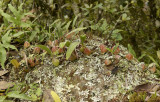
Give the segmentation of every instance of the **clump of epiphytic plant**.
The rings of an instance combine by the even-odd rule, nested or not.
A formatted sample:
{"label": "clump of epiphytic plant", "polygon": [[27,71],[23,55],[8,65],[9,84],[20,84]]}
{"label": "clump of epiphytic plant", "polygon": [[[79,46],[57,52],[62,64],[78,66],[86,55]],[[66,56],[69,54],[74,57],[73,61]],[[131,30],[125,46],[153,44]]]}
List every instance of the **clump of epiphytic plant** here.
{"label": "clump of epiphytic plant", "polygon": [[[9,49],[13,49],[17,50],[17,48],[13,45],[11,43],[12,39],[19,38],[25,33],[28,32],[27,30],[23,31],[21,31],[21,29],[29,27],[31,27],[31,22],[28,22],[27,18],[25,18],[29,16],[29,15],[33,16],[31,12],[27,13],[23,13],[22,10],[22,8],[23,4],[21,4],[18,8],[18,10],[15,9],[17,8],[14,8],[10,3],[8,6],[9,8],[12,12],[14,16],[10,15],[6,13],[1,9],[0,10],[0,14],[4,17],[4,21],[5,21],[4,25],[1,25],[1,32],[0,30],[1,35],[0,36],[1,36],[0,43],[0,62],[3,69],[5,68],[5,65],[4,64],[6,60],[7,51],[11,50]],[[17,30],[13,30],[14,27]],[[21,20],[25,19],[25,21],[23,21]],[[11,25],[10,23],[11,21]]]}
{"label": "clump of epiphytic plant", "polygon": [[8,86],[7,84],[13,84],[12,86],[14,87],[9,88],[5,91],[5,95],[1,96],[0,95],[0,100],[1,102],[8,101],[13,101],[13,99],[29,100],[30,101],[37,101],[41,99],[42,91],[38,84],[33,84],[35,83],[31,84],[27,84],[23,82],[18,84],[12,83],[8,83],[5,85]]}

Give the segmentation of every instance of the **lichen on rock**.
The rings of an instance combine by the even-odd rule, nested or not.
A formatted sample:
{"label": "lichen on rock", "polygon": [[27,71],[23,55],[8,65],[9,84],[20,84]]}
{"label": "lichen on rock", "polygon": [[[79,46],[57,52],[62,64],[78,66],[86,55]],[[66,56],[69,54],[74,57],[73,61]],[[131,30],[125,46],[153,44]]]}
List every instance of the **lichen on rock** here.
{"label": "lichen on rock", "polygon": [[[105,42],[104,41],[103,39],[93,35],[93,39],[88,40],[86,44],[87,47],[91,49],[95,48],[93,53],[89,56],[85,56],[80,52],[78,52],[79,58],[78,60],[72,62],[70,61],[66,61],[62,62],[58,67],[53,66],[51,62],[51,58],[45,58],[44,63],[43,65],[39,66],[32,71],[27,74],[25,78],[28,82],[28,83],[32,83],[34,82],[39,83],[42,89],[49,88],[53,89],[60,97],[62,101],[63,102],[106,102],[113,99],[121,100],[126,94],[127,93],[135,88],[135,86],[139,85],[146,82],[154,82],[153,78],[156,78],[156,76],[148,71],[143,71],[141,67],[142,62],[139,62],[135,59],[129,61],[125,58],[125,54],[129,53],[128,52],[126,48],[119,44],[120,52],[119,54],[120,58],[116,63],[115,55],[110,54],[110,52],[103,54],[100,53],[99,45]],[[107,66],[105,65],[104,61],[105,59],[109,59],[113,62],[111,65]],[[107,47],[110,48],[112,47],[112,43],[108,40],[109,44],[108,43]]]}

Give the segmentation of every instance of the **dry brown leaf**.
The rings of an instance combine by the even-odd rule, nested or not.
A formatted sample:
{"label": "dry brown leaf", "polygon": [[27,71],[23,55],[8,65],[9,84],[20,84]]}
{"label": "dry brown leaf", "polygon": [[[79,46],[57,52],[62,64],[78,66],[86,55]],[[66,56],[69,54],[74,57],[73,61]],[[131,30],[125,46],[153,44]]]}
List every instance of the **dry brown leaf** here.
{"label": "dry brown leaf", "polygon": [[11,62],[13,66],[14,64],[14,67],[19,68],[20,64],[19,63],[16,59],[12,59]]}
{"label": "dry brown leaf", "polygon": [[8,71],[6,70],[2,71],[0,71],[0,76],[2,76],[8,73]]}
{"label": "dry brown leaf", "polygon": [[7,58],[9,58],[11,56],[18,56],[18,51],[8,51],[7,54]]}
{"label": "dry brown leaf", "polygon": [[23,58],[25,61],[27,68],[28,66],[28,62],[27,57],[25,53],[26,52],[21,51],[23,52],[21,52],[24,58]]}
{"label": "dry brown leaf", "polygon": [[114,65],[109,65],[111,66],[107,66],[107,68],[110,72],[111,71],[115,68]]}
{"label": "dry brown leaf", "polygon": [[0,81],[0,90],[4,90],[10,88],[8,87],[13,87],[14,86],[12,82]]}
{"label": "dry brown leaf", "polygon": [[160,89],[160,85],[155,85],[152,90],[152,92],[156,92]]}
{"label": "dry brown leaf", "polygon": [[150,99],[150,96],[147,96],[145,99],[146,102]]}
{"label": "dry brown leaf", "polygon": [[43,101],[46,102],[54,102],[54,100],[50,93],[51,91],[52,90],[48,89],[44,91],[43,96]]}
{"label": "dry brown leaf", "polygon": [[150,92],[155,85],[154,85],[150,83],[146,83],[141,85],[136,86],[134,90],[137,92],[143,91],[148,92]]}

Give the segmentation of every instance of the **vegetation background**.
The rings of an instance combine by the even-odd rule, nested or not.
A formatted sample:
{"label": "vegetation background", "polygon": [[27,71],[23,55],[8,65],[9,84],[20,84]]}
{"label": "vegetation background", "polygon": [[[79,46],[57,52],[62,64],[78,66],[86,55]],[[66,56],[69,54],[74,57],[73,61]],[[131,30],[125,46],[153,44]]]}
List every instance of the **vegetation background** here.
{"label": "vegetation background", "polygon": [[[57,39],[62,36],[67,32],[62,27],[67,23],[71,23],[71,21],[75,20],[71,27],[70,25],[67,30],[69,31],[76,28],[81,27],[87,27],[87,31],[86,29],[85,32],[89,32],[96,35],[103,37],[107,39],[112,39],[122,44],[127,47],[128,44],[132,45],[133,48],[136,53],[137,58],[141,61],[145,61],[147,63],[151,63],[154,59],[159,65],[159,61],[156,53],[160,46],[160,15],[160,4],[159,0],[1,0],[0,3],[1,13],[0,20],[0,24],[3,25],[1,32],[1,38],[5,34],[4,29],[6,30],[9,25],[11,21],[13,26],[7,29],[16,29],[22,31],[28,31],[28,33],[20,36],[12,41],[12,44],[17,43],[24,43],[24,41],[41,42],[45,40],[52,39]],[[8,4],[12,4],[17,10],[23,2],[23,8],[17,12],[14,10],[9,8]],[[34,13],[34,17],[30,15],[31,16],[26,16],[25,12],[28,12],[31,11],[30,13]],[[19,17],[20,14],[24,14],[25,17]],[[12,17],[17,17],[17,19],[12,20],[11,16]],[[56,26],[52,25],[55,20]],[[5,13],[10,14],[10,16],[3,14]],[[35,35],[38,39],[34,39]],[[23,22],[19,22],[22,20]],[[29,28],[33,30],[29,30]],[[55,34],[52,33],[55,32]]]}
{"label": "vegetation background", "polygon": [[130,50],[132,50],[132,55],[140,61],[143,61],[149,64],[153,62],[156,63],[156,67],[160,69],[160,50],[159,52],[160,44],[160,0],[0,0],[0,26],[0,60],[1,66],[4,70],[7,57],[7,52],[13,49],[17,50],[21,48],[26,40],[32,44],[38,43],[42,44],[49,40],[55,40],[64,41],[66,34],[70,34],[74,32],[79,31],[83,32],[88,35],[96,35],[101,37],[105,39],[110,39],[125,46]]}

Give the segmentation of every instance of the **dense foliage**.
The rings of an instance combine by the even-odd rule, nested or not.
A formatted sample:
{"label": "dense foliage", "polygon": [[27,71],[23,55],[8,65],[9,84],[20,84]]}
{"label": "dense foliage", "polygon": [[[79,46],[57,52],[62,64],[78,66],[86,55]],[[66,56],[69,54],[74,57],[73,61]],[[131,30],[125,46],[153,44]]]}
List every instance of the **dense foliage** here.
{"label": "dense foliage", "polygon": [[[12,35],[20,31],[25,32],[25,34],[21,35],[17,38],[13,38],[11,43],[22,43],[27,40],[31,42],[42,42],[49,39],[58,39],[68,32],[76,28],[81,27],[87,27],[87,31],[91,31],[92,33],[107,38],[105,39],[111,38],[118,42],[120,41],[123,45],[131,44],[136,52],[137,58],[148,63],[154,60],[150,59],[150,57],[153,57],[153,59],[158,60],[156,53],[160,46],[160,42],[158,38],[160,37],[159,33],[160,21],[160,2],[157,0],[103,0],[99,1],[95,0],[51,0],[16,0],[18,1],[12,0],[2,0],[0,4],[1,9],[0,11],[1,15],[0,20],[2,25],[1,28],[1,38],[8,30],[12,30]],[[5,53],[3,48],[3,39],[0,40],[2,41],[1,48],[1,52]],[[36,35],[37,39],[33,39]],[[12,5],[15,7],[13,9]]]}

